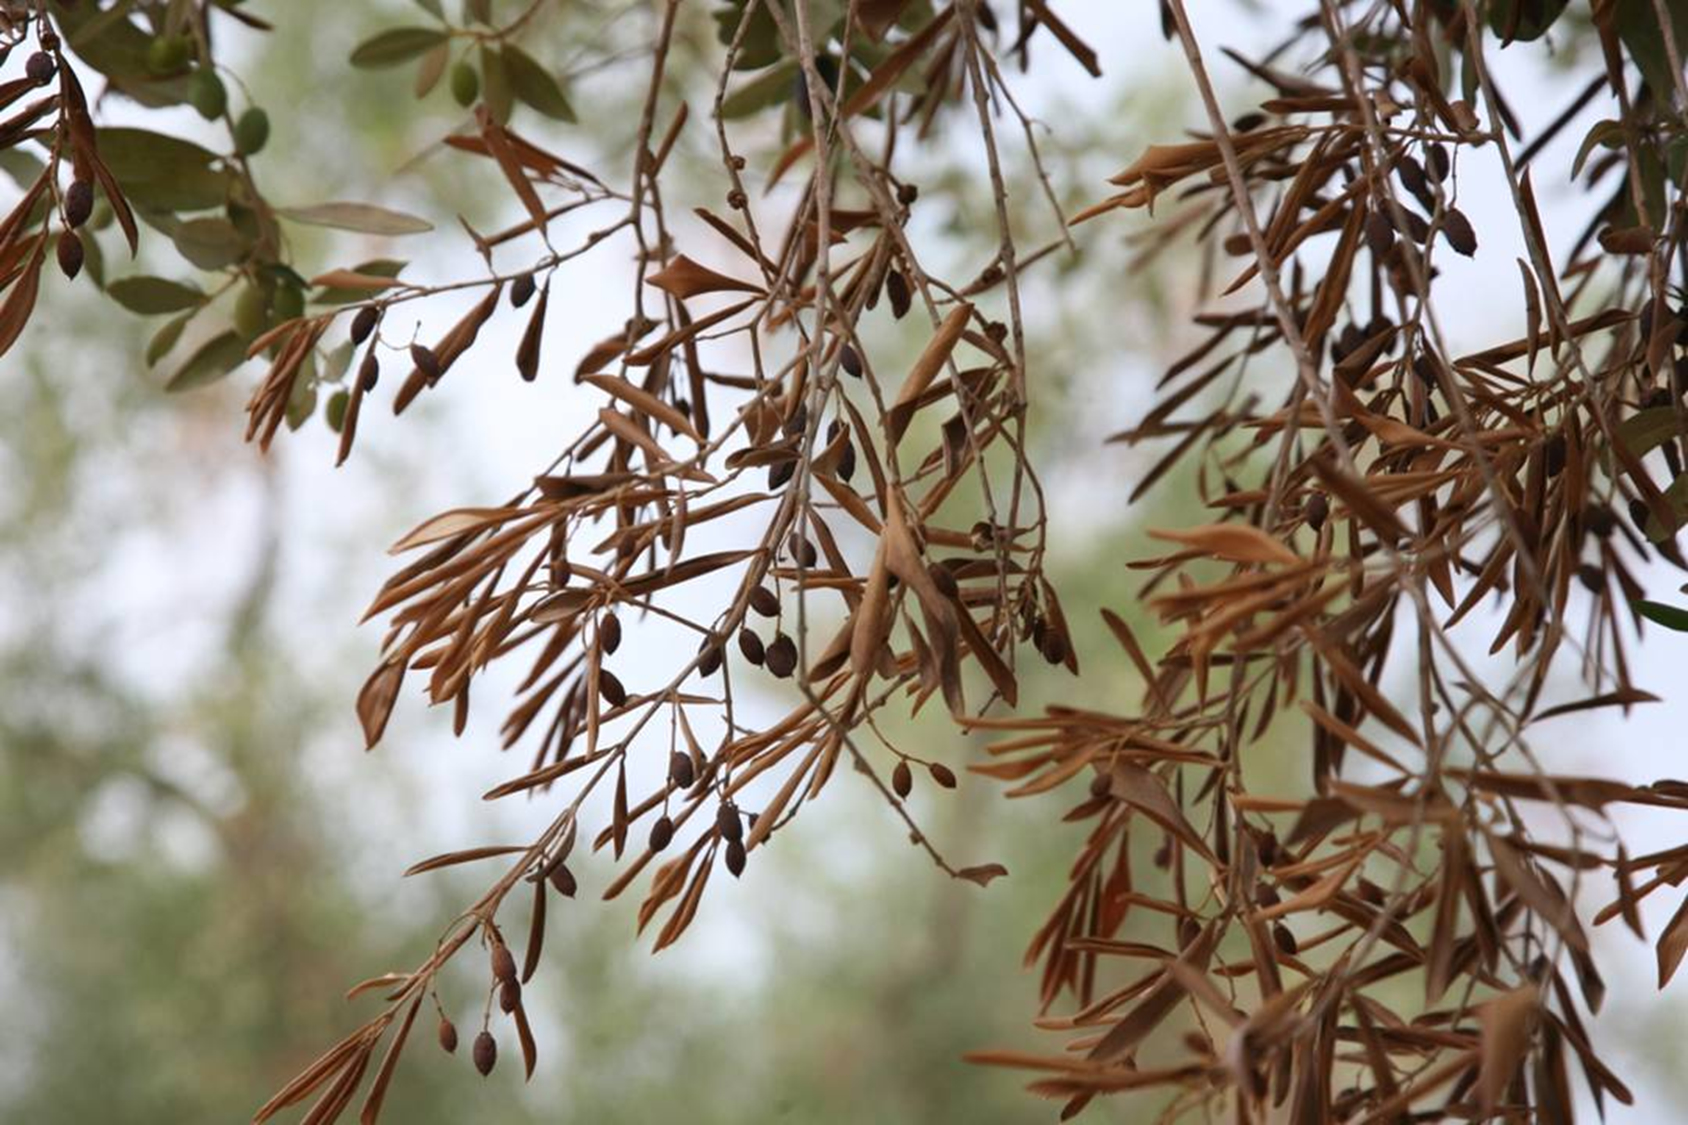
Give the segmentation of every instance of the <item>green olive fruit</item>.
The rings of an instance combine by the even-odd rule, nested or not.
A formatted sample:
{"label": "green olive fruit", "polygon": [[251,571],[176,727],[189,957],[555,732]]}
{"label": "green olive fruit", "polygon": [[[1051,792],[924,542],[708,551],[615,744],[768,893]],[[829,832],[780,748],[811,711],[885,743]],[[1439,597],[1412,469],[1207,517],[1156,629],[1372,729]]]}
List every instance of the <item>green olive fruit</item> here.
{"label": "green olive fruit", "polygon": [[277,287],[271,299],[271,309],[277,322],[298,318],[304,314],[304,297],[302,291],[291,285],[282,285]]}
{"label": "green olive fruit", "polygon": [[240,155],[247,156],[255,155],[263,149],[269,137],[270,125],[267,113],[262,108],[252,107],[245,111],[236,122],[233,133],[237,149]]}
{"label": "green olive fruit", "polygon": [[212,70],[201,68],[195,72],[189,81],[188,90],[189,101],[200,115],[207,120],[214,120],[222,116],[227,106],[227,91],[222,81]]}
{"label": "green olive fruit", "polygon": [[151,40],[146,50],[146,63],[149,71],[158,75],[170,74],[180,70],[191,60],[193,48],[191,40],[184,36],[174,35],[162,35]]}
{"label": "green olive fruit", "polygon": [[236,331],[245,339],[254,339],[265,330],[269,302],[268,298],[260,286],[248,282],[241,290],[236,300],[233,312],[233,324]]}
{"label": "green olive fruit", "polygon": [[471,106],[479,95],[480,81],[478,73],[472,65],[465,61],[459,61],[453,66],[450,77],[450,87],[453,98],[461,106],[466,107]]}

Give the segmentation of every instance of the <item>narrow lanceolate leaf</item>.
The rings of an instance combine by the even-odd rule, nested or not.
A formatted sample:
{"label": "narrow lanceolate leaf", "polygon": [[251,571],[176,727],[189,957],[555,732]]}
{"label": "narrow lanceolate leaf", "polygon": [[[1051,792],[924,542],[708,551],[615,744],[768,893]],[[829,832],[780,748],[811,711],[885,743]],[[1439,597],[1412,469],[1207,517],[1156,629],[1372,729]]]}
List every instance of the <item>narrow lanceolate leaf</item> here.
{"label": "narrow lanceolate leaf", "polygon": [[445,512],[428,519],[404,536],[389,549],[390,554],[399,554],[424,545],[497,526],[505,521],[529,514],[525,508],[506,507],[502,508],[462,508]]}
{"label": "narrow lanceolate leaf", "polygon": [[959,304],[943,321],[916,361],[899,392],[886,424],[889,438],[893,446],[900,440],[927,390],[947,363],[965,330],[973,311],[971,305]]}
{"label": "narrow lanceolate leaf", "polygon": [[760,293],[764,290],[758,285],[739,280],[710,269],[682,254],[676,256],[662,269],[647,276],[646,283],[661,289],[680,299],[716,292],[737,291]]}
{"label": "narrow lanceolate leaf", "polygon": [[405,673],[405,665],[398,661],[388,661],[380,666],[368,679],[359,694],[357,702],[357,713],[364,732],[367,748],[373,748],[380,740],[385,729]]}
{"label": "narrow lanceolate leaf", "polygon": [[401,27],[381,32],[357,45],[350,55],[350,63],[355,67],[374,69],[398,66],[421,57],[448,40],[448,33],[441,28]]}
{"label": "narrow lanceolate leaf", "polygon": [[1210,524],[1183,529],[1153,529],[1148,532],[1152,537],[1178,543],[1215,558],[1236,562],[1294,564],[1302,561],[1296,553],[1281,542],[1255,527],[1242,524]]}
{"label": "narrow lanceolate leaf", "polygon": [[535,59],[513,43],[506,43],[501,50],[502,62],[511,92],[520,101],[548,117],[571,123],[577,120],[575,112],[556,77]]}
{"label": "narrow lanceolate leaf", "polygon": [[247,344],[233,331],[221,334],[202,345],[166,382],[165,391],[180,392],[204,386],[221,380],[241,365],[247,357]]}
{"label": "narrow lanceolate leaf", "polygon": [[1688,898],[1685,898],[1661,933],[1656,948],[1658,967],[1658,987],[1662,989],[1672,978],[1688,950]]}
{"label": "narrow lanceolate leaf", "polygon": [[[1660,701],[1658,696],[1641,689],[1629,688],[1549,707],[1535,714],[1530,721],[1534,722],[1554,717],[1589,710],[1615,706],[1627,708],[1635,704]],[[1684,618],[1688,621],[1688,612],[1678,611],[1684,613]]]}
{"label": "narrow lanceolate leaf", "polygon": [[275,208],[277,215],[305,224],[379,235],[394,236],[422,233],[433,230],[433,224],[416,216],[366,203],[348,202],[331,202],[307,206]]}
{"label": "narrow lanceolate leaf", "polygon": [[1531,1030],[1540,1006],[1540,994],[1533,985],[1514,990],[1484,1004],[1479,1010],[1482,1033],[1478,1088],[1484,1110],[1491,1110],[1503,1100],[1505,1091],[1525,1058],[1530,1042]]}
{"label": "narrow lanceolate leaf", "polygon": [[519,853],[529,849],[523,845],[511,845],[509,846],[485,846],[444,853],[416,863],[404,872],[406,877],[484,859]]}
{"label": "narrow lanceolate leaf", "polygon": [[[548,224],[549,217],[545,207],[528,175],[516,146],[501,122],[508,117],[507,112],[501,114],[489,109],[493,89],[492,74],[489,72],[487,95],[477,110],[477,121],[480,128],[482,141],[528,213],[530,219],[537,229],[544,231]],[[497,73],[502,73],[501,65]]]}
{"label": "narrow lanceolate leaf", "polygon": [[363,272],[347,269],[336,269],[325,272],[311,279],[310,285],[330,289],[345,289],[375,292],[403,284],[395,277]]}
{"label": "narrow lanceolate leaf", "polygon": [[39,280],[44,258],[44,242],[38,246],[23,270],[21,278],[13,283],[0,302],[0,356],[4,355],[17,341],[34,310],[39,288]]}
{"label": "narrow lanceolate leaf", "polygon": [[550,285],[549,278],[542,288],[515,356],[517,369],[523,381],[532,382],[538,377],[549,299]]}
{"label": "narrow lanceolate leaf", "polygon": [[595,386],[632,407],[637,411],[662,422],[675,432],[700,442],[701,438],[687,417],[670,404],[626,380],[615,376],[588,374],[582,376],[582,381]]}
{"label": "narrow lanceolate leaf", "polygon": [[1688,609],[1642,599],[1631,601],[1632,608],[1641,616],[1668,629],[1679,632],[1688,632]]}
{"label": "narrow lanceolate leaf", "polygon": [[254,1125],[260,1125],[287,1107],[302,1101],[330,1080],[344,1073],[362,1053],[366,1056],[369,1046],[368,1032],[363,1028],[346,1037],[321,1055],[295,1077],[256,1112],[253,1119]]}
{"label": "narrow lanceolate leaf", "polygon": [[404,1018],[394,1036],[372,1083],[360,1114],[360,1125],[373,1125],[377,1122],[398,1061],[425,996],[423,992],[419,990],[407,1010]]}
{"label": "narrow lanceolate leaf", "polygon": [[1161,780],[1142,766],[1120,761],[1109,774],[1109,791],[1147,816],[1203,858],[1213,861],[1213,852],[1185,817]]}
{"label": "narrow lanceolate leaf", "polygon": [[107,285],[106,293],[124,307],[140,315],[156,315],[181,311],[198,307],[206,301],[206,294],[197,286],[156,277],[137,276],[114,280]]}
{"label": "narrow lanceolate leaf", "polygon": [[[1154,983],[1137,1003],[1122,1014],[1090,1051],[1089,1059],[1104,1062],[1121,1057],[1143,1042],[1188,995],[1180,977],[1163,968]],[[1212,956],[1218,932],[1217,927],[1210,926],[1202,929],[1177,957],[1196,972],[1205,971]]]}

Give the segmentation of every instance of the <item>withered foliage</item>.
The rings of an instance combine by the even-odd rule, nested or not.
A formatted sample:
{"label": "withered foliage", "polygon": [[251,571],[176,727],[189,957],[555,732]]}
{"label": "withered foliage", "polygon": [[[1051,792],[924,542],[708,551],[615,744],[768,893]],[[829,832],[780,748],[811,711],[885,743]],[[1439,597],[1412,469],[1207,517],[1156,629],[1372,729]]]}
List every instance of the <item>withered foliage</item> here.
{"label": "withered foliage", "polygon": [[[408,684],[452,708],[461,734],[477,674],[497,660],[526,668],[501,730],[505,749],[524,748],[528,767],[484,796],[550,800],[555,819],[531,842],[437,855],[410,873],[498,858],[504,874],[449,928],[425,964],[360,985],[387,993],[386,1008],[323,1055],[258,1111],[259,1121],[310,1099],[309,1121],[331,1121],[361,1098],[363,1121],[374,1120],[410,1027],[448,961],[475,942],[490,950],[489,1003],[472,1055],[484,1075],[499,1058],[491,998],[511,1021],[527,1074],[539,1059],[520,990],[538,968],[552,896],[574,897],[576,842],[621,861],[603,896],[641,895],[637,921],[660,951],[689,928],[717,871],[735,876],[844,766],[867,777],[939,869],[983,886],[1006,871],[999,863],[955,866],[928,841],[905,804],[921,774],[937,789],[958,784],[952,767],[892,744],[872,718],[890,703],[906,714],[932,701],[960,720],[1018,699],[1017,659],[1077,667],[1064,616],[1043,571],[1046,528],[1041,487],[1025,457],[1026,364],[1016,251],[1004,211],[995,251],[958,282],[940,277],[908,224],[921,194],[898,158],[958,119],[983,136],[999,202],[1006,202],[991,102],[1007,96],[995,52],[1010,45],[988,7],[905,3],[716,4],[719,74],[700,98],[665,95],[685,6],[655,4],[642,56],[650,70],[629,169],[588,168],[565,157],[481,97],[469,127],[443,143],[494,172],[526,212],[521,223],[488,235],[470,229],[487,275],[431,287],[353,266],[322,272],[312,285],[356,295],[344,304],[284,319],[251,341],[245,353],[268,361],[248,408],[248,436],[266,446],[288,418],[308,365],[331,335],[346,331],[363,356],[337,422],[344,461],[397,350],[392,408],[398,414],[468,361],[487,322],[514,306],[527,321],[512,364],[523,379],[571,377],[597,405],[596,416],[523,491],[500,506],[453,509],[422,523],[393,547],[412,559],[380,589],[368,613],[389,623],[382,658],[356,700],[366,740],[374,747]],[[638,272],[625,315],[585,356],[556,357],[545,341],[551,299],[590,280],[571,265],[610,252],[633,253]],[[712,138],[720,202],[677,217],[664,206],[665,172],[687,130]],[[479,297],[440,338],[413,342],[387,330],[408,303],[468,288]],[[896,321],[922,324],[923,345],[906,371],[880,365]],[[505,902],[517,891],[532,902],[520,973],[501,926]],[[1016,50],[1042,28],[1084,60],[1090,53],[1050,11],[1026,9]],[[790,710],[767,721],[737,700],[745,680],[778,687]],[[603,217],[585,238],[557,246],[559,219],[577,212]],[[667,661],[626,652],[660,624]],[[773,152],[765,139],[773,109],[785,127]],[[525,244],[531,256],[514,269],[495,264]],[[403,28],[358,47],[353,62],[402,33]],[[767,192],[786,180],[800,185],[789,200]],[[456,1028],[442,1022],[441,1044],[456,1047]]]}
{"label": "withered foliage", "polygon": [[[196,387],[254,361],[247,434],[261,446],[323,407],[345,461],[377,395],[401,413],[473,356],[530,380],[572,377],[597,414],[517,496],[428,519],[394,547],[408,558],[369,607],[389,630],[356,708],[370,747],[407,693],[451,706],[463,732],[476,675],[498,660],[525,670],[501,731],[527,765],[485,796],[548,801],[554,818],[535,839],[435,856],[410,873],[494,860],[502,871],[419,965],[358,984],[385,1005],[262,1106],[258,1120],[307,1103],[306,1122],[376,1118],[418,1012],[432,1003],[445,1052],[459,1043],[436,992],[444,965],[474,944],[486,951],[486,1014],[468,1053],[486,1075],[511,1031],[529,1075],[540,1057],[523,1006],[556,897],[573,898],[576,843],[619,861],[605,897],[634,893],[659,950],[688,929],[718,868],[734,875],[844,767],[863,773],[945,873],[986,885],[1003,866],[952,866],[905,806],[916,785],[955,786],[953,767],[892,744],[874,715],[933,706],[999,739],[976,772],[1011,784],[1010,796],[1081,792],[1065,819],[1088,827],[1069,882],[1028,954],[1042,968],[1044,1026],[1074,1037],[1064,1053],[980,1052],[977,1061],[1025,1069],[1070,1117],[1101,1093],[1161,1090],[1165,1118],[1374,1122],[1448,1118],[1570,1121],[1574,1071],[1599,1103],[1631,1094],[1595,1052],[1582,1018],[1605,994],[1588,927],[1619,918],[1640,934],[1639,901],[1688,877],[1684,848],[1631,857],[1612,829],[1622,806],[1688,806],[1688,786],[1556,774],[1530,751],[1531,727],[1559,715],[1652,701],[1631,679],[1625,646],[1645,622],[1688,630],[1688,611],[1647,598],[1637,566],[1656,557],[1683,568],[1674,537],[1688,517],[1684,173],[1688,8],[1674,0],[1320,0],[1297,13],[1289,40],[1227,63],[1268,95],[1246,112],[1222,99],[1182,0],[1160,4],[1168,56],[1187,68],[1207,125],[1148,148],[1078,222],[1088,236],[1130,210],[1153,212],[1142,254],[1193,241],[1204,262],[1200,343],[1164,374],[1161,401],[1120,441],[1167,446],[1131,498],[1182,467],[1208,510],[1144,544],[1140,596],[1176,633],[1163,653],[1103,612],[1145,691],[1133,711],[1011,715],[1026,660],[1079,669],[1065,614],[1047,579],[1044,493],[1024,454],[1030,386],[1021,276],[1075,245],[1006,74],[1046,57],[1099,74],[1105,58],[1042,0],[716,0],[704,21],[677,0],[636,5],[579,47],[578,70],[613,67],[646,90],[626,167],[590,167],[568,156],[569,78],[522,45],[555,5],[419,2],[423,23],[384,30],[351,51],[357,68],[412,68],[418,98],[441,86],[470,116],[442,144],[507,189],[524,218],[492,234],[463,225],[485,268],[476,276],[423,284],[390,259],[295,270],[284,221],[404,236],[429,224],[367,203],[272,208],[249,168],[269,131],[261,110],[230,111],[211,48],[218,20],[266,26],[234,0],[0,5],[0,63],[34,36],[19,77],[0,82],[0,148],[47,152],[0,232],[0,352],[23,330],[48,250],[74,276],[97,192],[134,248],[134,207],[219,288],[141,277],[109,282],[111,296],[143,315],[176,314],[148,348],[155,363],[191,328],[205,338],[168,384]],[[994,251],[946,280],[918,232],[920,146],[965,137],[995,199]],[[1460,355],[1437,319],[1441,269],[1515,239],[1523,248],[1511,291],[1482,293],[1503,336]],[[545,341],[550,316],[611,252],[637,263],[624,315],[585,356],[560,356]],[[141,106],[190,104],[229,133],[226,154],[141,129],[95,129],[75,71],[85,66]],[[1500,57],[1542,62],[1552,42],[1590,62],[1555,117],[1525,127],[1490,69]],[[664,206],[678,146],[711,146],[716,204],[679,216]],[[1544,228],[1534,184],[1549,177],[1588,188],[1585,229]],[[1305,738],[1305,793],[1257,791],[1260,755]],[[1048,204],[1062,237],[1030,250],[1016,242],[1010,184]],[[1475,183],[1511,199],[1517,231],[1480,230],[1460,205]],[[468,296],[467,312],[437,339],[414,339],[411,311]],[[1688,904],[1656,938],[1661,986],[1688,951]],[[922,349],[908,370],[887,370],[893,321],[920,324]],[[765,722],[737,699],[745,682],[777,685],[790,710]],[[492,358],[481,332],[496,317],[522,318],[516,353]],[[708,34],[712,87],[674,61]],[[512,942],[503,911],[515,891],[531,900],[527,935]],[[625,653],[660,628],[667,662]]]}
{"label": "withered foliage", "polygon": [[[1119,441],[1170,445],[1139,491],[1176,464],[1197,464],[1207,522],[1149,534],[1170,546],[1140,561],[1142,596],[1177,635],[1165,653],[1147,652],[1120,616],[1107,621],[1148,685],[1135,711],[977,720],[970,725],[1012,733],[982,770],[1036,794],[1083,775],[1091,789],[1067,817],[1091,827],[1065,895],[1035,940],[1049,1027],[1075,1036],[1064,1055],[981,1052],[978,1061],[1041,1071],[1033,1085],[1075,1113],[1099,1093],[1160,1088],[1168,1117],[1203,1113],[1239,1121],[1572,1120],[1574,1072],[1600,1106],[1632,1095],[1596,1052],[1580,1012],[1599,1010],[1606,992],[1587,927],[1621,918],[1640,935],[1639,901],[1688,875],[1680,849],[1631,857],[1614,830],[1623,806],[1685,807],[1688,783],[1641,785],[1556,773],[1530,750],[1534,725],[1567,713],[1654,701],[1631,680],[1625,645],[1645,620],[1682,630],[1688,613],[1647,599],[1636,567],[1656,556],[1684,570],[1674,537],[1688,517],[1683,294],[1682,117],[1688,11],[1673,3],[1594,3],[1591,17],[1560,3],[1318,3],[1303,10],[1291,38],[1258,57],[1225,53],[1268,91],[1247,113],[1222,101],[1183,2],[1166,0],[1162,18],[1205,109],[1206,128],[1180,142],[1153,145],[1113,180],[1120,190],[1077,219],[1104,222],[1123,208],[1153,211],[1149,253],[1194,231],[1214,283],[1200,344],[1165,373],[1160,403]],[[1487,322],[1506,334],[1459,355],[1438,318],[1471,289],[1437,281],[1452,259],[1513,239],[1523,247],[1512,292],[1482,292]],[[1530,135],[1494,77],[1499,58],[1546,52],[1550,35],[1598,60]],[[1585,229],[1545,229],[1534,184],[1571,177],[1591,193]],[[1280,755],[1291,736],[1303,739],[1308,797],[1255,789],[1264,754]],[[1480,189],[1512,201],[1517,230],[1478,229],[1460,206]],[[1601,119],[1568,166],[1543,167],[1543,151],[1585,113]],[[1656,937],[1661,987],[1688,948],[1688,906]],[[1130,940],[1127,919],[1147,912],[1163,941]],[[1512,658],[1505,675],[1491,673],[1484,650]]]}

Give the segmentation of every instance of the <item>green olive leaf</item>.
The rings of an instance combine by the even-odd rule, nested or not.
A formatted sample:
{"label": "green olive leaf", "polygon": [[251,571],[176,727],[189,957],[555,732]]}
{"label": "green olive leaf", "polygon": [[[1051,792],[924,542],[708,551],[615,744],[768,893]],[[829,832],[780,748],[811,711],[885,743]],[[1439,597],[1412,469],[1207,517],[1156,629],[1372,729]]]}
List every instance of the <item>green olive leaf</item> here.
{"label": "green olive leaf", "polygon": [[402,27],[382,32],[360,43],[352,52],[349,60],[352,66],[365,69],[379,69],[395,67],[420,57],[449,39],[449,33],[438,28]]}
{"label": "green olive leaf", "polygon": [[572,123],[577,120],[575,113],[558,81],[552,73],[530,55],[513,44],[508,44],[500,51],[510,89],[515,98],[548,117]]}
{"label": "green olive leaf", "polygon": [[196,286],[151,276],[131,276],[113,281],[107,288],[109,295],[127,310],[147,316],[179,312],[199,307],[206,299],[205,293]]}
{"label": "green olive leaf", "polygon": [[240,366],[246,357],[246,343],[236,332],[228,331],[203,344],[165,384],[165,391],[174,393],[205,386],[220,380]]}

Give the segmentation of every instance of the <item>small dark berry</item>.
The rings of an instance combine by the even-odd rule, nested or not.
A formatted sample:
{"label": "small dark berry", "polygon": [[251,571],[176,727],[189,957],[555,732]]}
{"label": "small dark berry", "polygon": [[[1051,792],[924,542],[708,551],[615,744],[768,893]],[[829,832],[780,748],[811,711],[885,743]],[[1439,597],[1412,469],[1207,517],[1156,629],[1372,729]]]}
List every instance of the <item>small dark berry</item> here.
{"label": "small dark berry", "polygon": [[1456,208],[1449,208],[1443,216],[1442,232],[1452,248],[1461,255],[1468,257],[1474,256],[1478,246],[1477,236],[1471,224],[1465,215]]}
{"label": "small dark berry", "polygon": [[625,689],[617,677],[607,669],[600,668],[598,678],[599,692],[605,702],[612,708],[619,708],[625,705],[628,696]]}
{"label": "small dark berry", "polygon": [[669,777],[675,787],[682,790],[691,788],[695,781],[695,768],[693,760],[690,755],[676,750],[671,755],[669,766]]}
{"label": "small dark berry", "polygon": [[742,839],[743,824],[736,806],[725,802],[718,806],[716,821],[718,831],[723,838],[732,841]]}
{"label": "small dark berry", "polygon": [[458,1035],[454,1024],[447,1018],[442,1015],[439,1022],[437,1036],[441,1048],[448,1053],[455,1053],[458,1043]]}
{"label": "small dark berry", "polygon": [[1616,528],[1616,520],[1611,510],[1603,505],[1593,505],[1584,510],[1584,522],[1587,528],[1598,537],[1603,539],[1609,537]]}
{"label": "small dark berry", "polygon": [[1304,515],[1309,526],[1316,532],[1321,530],[1329,515],[1329,501],[1323,493],[1313,493],[1306,502],[1304,509]]}
{"label": "small dark berry", "polygon": [[517,975],[517,968],[512,954],[506,945],[500,943],[493,946],[490,953],[491,969],[495,978],[501,981],[514,980]]}
{"label": "small dark berry", "polygon": [[935,782],[945,789],[956,789],[957,779],[953,772],[944,764],[937,762],[928,763],[928,771]]}
{"label": "small dark berry", "polygon": [[1439,142],[1433,142],[1426,147],[1428,171],[1432,178],[1439,183],[1445,181],[1451,170],[1451,158],[1447,147]]}
{"label": "small dark berry", "polygon": [[906,798],[911,794],[913,782],[912,771],[906,760],[899,760],[894,768],[892,776],[892,786],[893,790],[899,798]]}
{"label": "small dark berry", "polygon": [[510,298],[512,306],[518,308],[523,307],[533,296],[536,290],[536,284],[531,274],[523,274],[514,280],[511,287]]}
{"label": "small dark berry", "polygon": [[783,423],[781,428],[783,434],[789,437],[804,433],[807,427],[808,415],[807,404],[799,403],[797,407]]}
{"label": "small dark berry", "polygon": [[1365,234],[1368,246],[1373,256],[1379,259],[1384,258],[1393,247],[1395,240],[1394,226],[1382,211],[1372,211],[1367,218],[1365,226]]}
{"label": "small dark berry", "polygon": [[736,878],[742,874],[746,863],[746,853],[742,841],[735,839],[729,841],[725,850],[725,863],[730,873]]}
{"label": "small dark berry", "polygon": [[32,54],[26,62],[26,74],[29,79],[38,85],[45,85],[53,79],[57,71],[57,66],[52,56],[44,52],[39,51]]}
{"label": "small dark berry", "polygon": [[662,816],[653,824],[649,838],[649,847],[652,852],[659,852],[665,849],[672,840],[674,832],[674,825],[670,818]]}
{"label": "small dark berry", "polygon": [[1422,245],[1426,242],[1429,236],[1429,225],[1422,217],[1411,211],[1404,211],[1398,220],[1405,223],[1404,230],[1398,225],[1397,229],[1408,236],[1415,242]]}
{"label": "small dark berry", "polygon": [[489,1075],[496,1065],[497,1053],[496,1041],[489,1031],[484,1030],[477,1035],[472,1048],[473,1060],[477,1070],[483,1077]]}
{"label": "small dark berry", "polygon": [[91,215],[94,204],[94,192],[92,183],[88,180],[78,179],[71,183],[65,193],[63,203],[65,221],[72,228],[81,227]]}
{"label": "small dark berry", "polygon": [[1062,634],[1050,628],[1046,633],[1044,638],[1039,648],[1047,663],[1054,665],[1064,664],[1068,654],[1068,645]]}
{"label": "small dark berry", "polygon": [[1402,156],[1396,164],[1396,173],[1402,184],[1418,199],[1423,203],[1425,196],[1430,195],[1428,179],[1422,165],[1412,156]]}
{"label": "small dark berry", "polygon": [[756,666],[763,665],[766,655],[765,647],[760,637],[751,629],[747,627],[740,631],[738,638],[738,643],[741,653],[748,662]]}
{"label": "small dark berry", "polygon": [[860,378],[863,373],[863,364],[860,356],[853,346],[846,344],[840,350],[840,364],[844,371],[853,377]]}
{"label": "small dark berry", "polygon": [[376,328],[380,315],[378,309],[374,306],[365,306],[358,311],[353,320],[350,331],[350,337],[353,345],[361,345],[371,334]]}
{"label": "small dark berry", "polygon": [[67,229],[60,233],[56,247],[57,260],[59,267],[66,278],[73,279],[80,273],[85,259],[85,249],[79,236],[73,231]]}
{"label": "small dark berry", "polygon": [[907,314],[911,306],[911,293],[907,281],[899,271],[891,270],[886,277],[885,290],[890,301],[894,317],[900,319]]}
{"label": "small dark berry", "polygon": [[700,676],[708,677],[720,668],[722,661],[722,649],[710,639],[706,639],[700,647],[700,653],[697,663],[697,669]]}
{"label": "small dark berry", "polygon": [[441,372],[440,363],[435,353],[425,345],[417,344],[411,344],[409,351],[410,357],[417,370],[430,382],[437,380]]}
{"label": "small dark berry", "polygon": [[798,661],[798,653],[794,640],[786,634],[779,633],[767,647],[766,656],[766,665],[769,672],[780,678],[787,678],[795,671]]}

